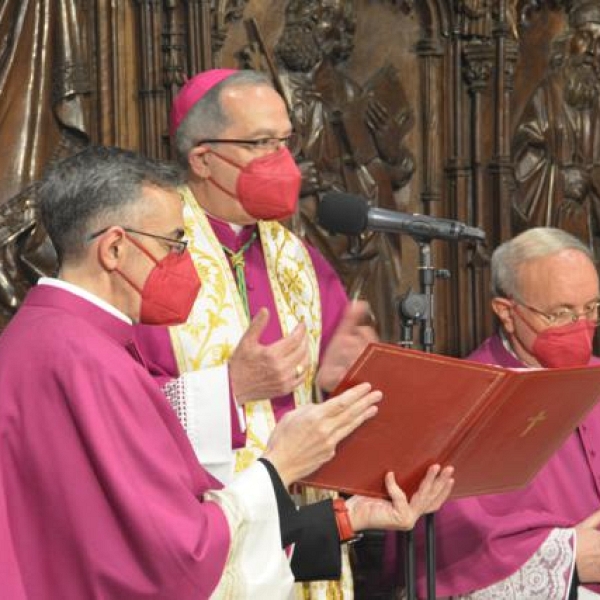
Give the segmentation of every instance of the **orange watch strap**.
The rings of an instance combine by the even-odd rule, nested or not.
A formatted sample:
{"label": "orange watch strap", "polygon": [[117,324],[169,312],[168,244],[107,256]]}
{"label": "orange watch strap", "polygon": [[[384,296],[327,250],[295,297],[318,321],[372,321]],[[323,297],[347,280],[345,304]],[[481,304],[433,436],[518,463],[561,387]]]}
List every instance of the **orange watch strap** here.
{"label": "orange watch strap", "polygon": [[340,541],[341,543],[356,539],[358,537],[352,527],[347,507],[344,499],[340,498],[335,498],[333,501],[333,507],[335,515]]}

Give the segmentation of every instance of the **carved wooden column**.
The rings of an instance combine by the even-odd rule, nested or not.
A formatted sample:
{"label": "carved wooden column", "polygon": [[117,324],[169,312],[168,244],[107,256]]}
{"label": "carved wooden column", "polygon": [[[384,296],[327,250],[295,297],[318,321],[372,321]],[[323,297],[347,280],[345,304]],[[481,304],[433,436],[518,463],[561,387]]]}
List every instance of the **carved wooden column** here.
{"label": "carved wooden column", "polygon": [[495,120],[494,125],[494,146],[493,157],[490,163],[492,202],[494,231],[490,233],[488,244],[494,246],[512,236],[511,221],[511,191],[513,187],[513,177],[510,150],[510,138],[511,98],[514,81],[514,70],[517,57],[517,45],[510,37],[510,30],[507,20],[507,9],[505,0],[498,0],[494,13],[494,21],[493,36],[495,40],[496,64],[494,83]]}
{"label": "carved wooden column", "polygon": [[192,75],[212,67],[213,61],[211,35],[211,25],[212,21],[210,0],[184,0],[186,10],[185,13],[185,18],[187,26],[188,42],[188,74]]}
{"label": "carved wooden column", "polygon": [[[445,168],[447,180],[447,196],[448,216],[462,220],[463,216],[461,208],[467,205],[470,185],[471,171],[468,159],[469,152],[468,129],[465,119],[466,98],[464,81],[462,74],[463,38],[462,34],[466,18],[461,4],[452,16],[450,54],[448,69],[450,111],[448,125],[449,139],[447,159]],[[449,244],[444,250],[452,276],[452,297],[446,309],[447,326],[450,333],[446,352],[461,355],[468,351],[473,334],[470,324],[471,315],[469,274],[465,268],[462,250],[458,244]]]}
{"label": "carved wooden column", "polygon": [[130,57],[135,56],[137,45],[133,42],[135,29],[135,9],[128,0],[96,0],[88,10],[94,14],[88,20],[88,26],[90,55],[94,57],[94,67],[89,69],[95,75],[93,99],[93,139],[95,143],[106,145],[115,145],[127,148],[139,148],[139,113],[137,100],[138,82],[138,69],[135,61]]}
{"label": "carved wooden column", "polygon": [[139,53],[140,75],[139,97],[141,120],[141,151],[147,155],[156,158],[166,158],[168,154],[168,148],[164,142],[167,128],[165,90],[163,82],[162,55],[161,41],[165,28],[163,6],[162,0],[137,0],[140,29],[140,49]]}
{"label": "carved wooden column", "polygon": [[440,77],[444,51],[438,40],[430,36],[417,42],[416,50],[420,60],[421,79],[420,92],[420,98],[422,102],[422,114],[420,126],[420,130],[423,142],[422,148],[421,190],[420,195],[422,204],[426,213],[431,212],[431,203],[441,201],[442,177],[442,136],[440,136],[440,114],[442,110],[442,91],[438,84]]}
{"label": "carved wooden column", "polygon": [[[420,83],[419,87],[420,117],[418,127],[421,140],[421,152],[419,172],[420,188],[419,192],[420,206],[419,212],[435,216],[448,216],[447,196],[444,192],[445,180],[444,175],[445,137],[442,133],[446,125],[444,115],[446,103],[444,98],[445,86],[439,86],[444,77],[448,48],[446,30],[447,22],[434,2],[428,2],[427,5],[415,7],[421,12],[422,36],[416,44],[416,52],[419,59]],[[435,348],[437,352],[446,347],[448,339],[453,338],[453,326],[449,324],[446,315],[454,311],[453,306],[452,281],[439,281],[439,285],[435,285],[436,323]],[[447,266],[444,243],[433,241],[432,246],[433,267]]]}
{"label": "carved wooden column", "polygon": [[[471,102],[470,160],[471,164],[471,196],[466,216],[468,222],[488,231],[486,215],[485,179],[484,161],[486,162],[484,143],[486,123],[482,108],[482,94],[488,90],[494,60],[494,48],[488,39],[478,39],[466,45],[464,54],[465,78],[468,85]],[[474,250],[463,250],[462,259],[467,261],[471,282],[471,289],[468,299],[471,311],[470,317],[472,337],[468,341],[469,350],[476,346],[485,336],[487,332],[483,325],[489,312],[487,267],[488,261],[482,249],[478,247]],[[463,302],[467,305],[467,298],[463,298]]]}
{"label": "carved wooden column", "polygon": [[[185,81],[186,77],[186,39],[185,28],[181,23],[177,13],[178,4],[177,0],[167,0],[165,5],[166,15],[166,29],[163,35],[162,49],[163,53],[163,84],[166,92],[165,101],[165,109],[168,116],[174,98]],[[168,131],[165,130],[163,144],[170,147],[170,137]]]}

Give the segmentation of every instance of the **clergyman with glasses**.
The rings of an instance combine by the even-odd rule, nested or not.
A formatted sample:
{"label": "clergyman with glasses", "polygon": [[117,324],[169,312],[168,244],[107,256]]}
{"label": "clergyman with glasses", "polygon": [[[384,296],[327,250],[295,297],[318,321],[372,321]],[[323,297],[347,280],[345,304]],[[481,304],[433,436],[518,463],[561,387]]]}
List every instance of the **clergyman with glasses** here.
{"label": "clergyman with glasses", "polygon": [[[40,279],[0,337],[0,593],[1,600],[83,600],[96,599],[125,600],[288,599],[292,595],[297,554],[310,553],[302,573],[322,574],[325,551],[339,562],[340,541],[333,507],[325,501],[297,510],[285,488],[331,459],[338,442],[375,413],[381,394],[366,384],[357,385],[325,403],[292,411],[275,427],[264,456],[227,486],[220,485],[198,462],[181,425],[147,368],[134,341],[133,323],[172,324],[185,321],[201,284],[185,244],[181,201],[177,190],[181,171],[170,166],[118,148],[89,147],[50,168],[38,188],[39,214],[59,257],[58,277]],[[436,509],[451,491],[453,470],[432,466],[409,503],[389,472],[385,477],[390,501],[354,496],[345,507],[345,533],[372,527],[411,528],[419,516]],[[291,568],[286,546],[295,544]]]}
{"label": "clergyman with glasses", "polygon": [[[598,404],[524,490],[451,501],[436,515],[437,546],[437,591],[439,595],[481,600],[489,598],[520,600],[525,598],[562,599],[595,597],[600,592],[600,416]],[[559,229],[539,227],[530,229],[497,247],[491,261],[492,293],[491,307],[499,322],[499,331],[483,343],[469,358],[475,361],[511,368],[557,368],[600,364],[600,360],[592,355],[592,343],[598,320],[600,293],[597,271],[588,247],[572,235]],[[424,588],[424,573],[418,582]]]}
{"label": "clergyman with glasses", "polygon": [[[314,402],[319,394],[331,392],[368,342],[376,339],[366,302],[349,302],[337,274],[322,256],[279,222],[295,214],[301,185],[301,174],[288,147],[293,145],[292,125],[284,101],[264,74],[248,70],[214,69],[198,74],[186,83],[174,101],[171,116],[171,133],[177,156],[187,170],[187,184],[180,189],[184,204],[184,223],[190,252],[203,285],[186,324],[168,329],[140,327],[138,341],[145,356],[177,410],[202,464],[225,484],[234,474],[249,467],[264,451],[272,428],[291,409]],[[347,553],[344,549],[341,581],[311,583],[311,598],[352,597],[352,584]],[[321,492],[308,490],[305,501],[319,500]]]}

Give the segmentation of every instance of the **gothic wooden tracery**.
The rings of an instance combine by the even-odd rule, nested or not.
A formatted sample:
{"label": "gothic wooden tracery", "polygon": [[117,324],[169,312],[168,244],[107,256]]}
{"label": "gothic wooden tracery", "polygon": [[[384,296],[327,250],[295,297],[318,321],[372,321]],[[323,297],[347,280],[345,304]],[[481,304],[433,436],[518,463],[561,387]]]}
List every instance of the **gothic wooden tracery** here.
{"label": "gothic wooden tracery", "polygon": [[487,248],[437,242],[433,244],[435,266],[451,271],[451,280],[436,283],[437,351],[463,355],[492,329],[487,303],[489,249],[512,234],[521,199],[514,163],[519,126],[526,122],[526,103],[552,67],[552,40],[568,31],[568,15],[582,3],[565,0],[420,0],[311,0],[306,2],[241,0],[6,0],[0,9],[0,138],[4,159],[0,165],[0,309],[5,323],[37,276],[53,270],[53,254],[36,222],[33,185],[49,162],[88,143],[114,144],[139,150],[156,157],[169,158],[168,112],[173,97],[188,75],[212,66],[248,66],[267,70],[286,97],[302,141],[297,156],[305,174],[301,215],[291,225],[319,245],[338,269],[351,291],[371,299],[378,314],[383,337],[393,340],[398,336],[397,299],[418,286],[417,247],[412,239],[395,235],[366,235],[362,240],[329,237],[314,224],[314,209],[324,191],[335,189],[356,193],[385,208],[453,218],[486,230]]}

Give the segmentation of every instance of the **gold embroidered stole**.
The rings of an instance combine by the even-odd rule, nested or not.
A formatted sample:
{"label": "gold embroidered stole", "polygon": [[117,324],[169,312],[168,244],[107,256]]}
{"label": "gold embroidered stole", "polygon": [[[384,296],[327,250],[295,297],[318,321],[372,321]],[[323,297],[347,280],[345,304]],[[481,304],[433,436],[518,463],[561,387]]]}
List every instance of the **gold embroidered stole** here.
{"label": "gold embroidered stole", "polygon": [[[248,319],[228,260],[204,212],[198,205],[188,185],[180,189],[184,202],[184,223],[188,246],[202,284],[199,294],[187,322],[183,325],[170,328],[171,340],[180,373],[221,365],[228,361],[248,325]],[[268,275],[283,335],[288,336],[296,325],[303,321],[307,329],[311,359],[310,367],[305,382],[294,391],[295,406],[313,402],[313,385],[318,363],[322,327],[320,294],[317,276],[309,254],[304,245],[297,237],[279,223],[259,221],[258,228]],[[275,425],[275,418],[270,399],[245,403],[246,427],[246,446],[236,450],[235,472],[245,469],[264,452],[268,438]],[[342,547],[342,576],[340,581],[321,581],[295,585],[295,597],[304,600],[350,600],[353,596],[353,584],[347,549]],[[306,487],[302,489],[302,501],[308,503],[336,496],[333,492]]]}
{"label": "gold embroidered stole", "polygon": [[[191,255],[202,283],[202,287],[186,324],[169,328],[180,373],[223,364],[228,360],[249,324],[233,274],[226,256],[203,210],[199,207],[187,185],[183,189],[185,229]],[[311,365],[304,384],[298,387],[294,394],[296,406],[312,401],[312,383],[317,369],[321,331],[321,314],[318,281],[309,254],[300,240],[280,224],[273,222],[259,222],[259,234],[271,286],[283,335],[287,336],[299,322],[303,321],[307,328],[311,358]],[[247,432],[246,448],[236,450],[236,471],[243,470],[264,452],[269,435],[276,423],[270,400],[266,400],[251,402],[245,404]]]}

